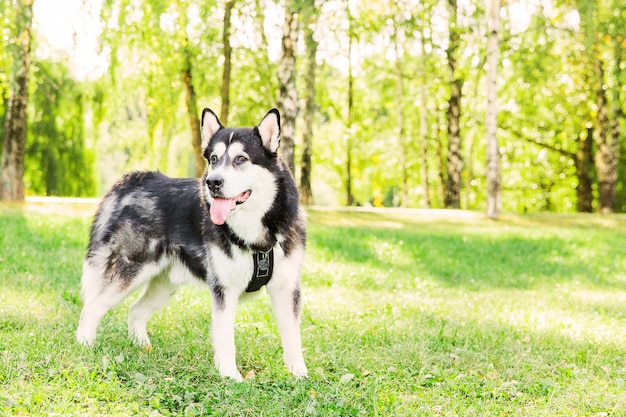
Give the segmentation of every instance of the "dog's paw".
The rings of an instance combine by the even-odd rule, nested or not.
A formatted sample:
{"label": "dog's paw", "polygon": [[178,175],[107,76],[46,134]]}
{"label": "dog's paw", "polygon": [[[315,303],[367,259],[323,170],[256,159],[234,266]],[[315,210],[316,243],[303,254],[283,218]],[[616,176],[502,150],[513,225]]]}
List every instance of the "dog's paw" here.
{"label": "dog's paw", "polygon": [[79,328],[76,333],[76,339],[78,343],[84,346],[89,347],[93,346],[94,341],[96,336],[83,331]]}
{"label": "dog's paw", "polygon": [[289,369],[290,372],[297,378],[306,378],[308,375],[308,371],[306,366],[303,362],[301,363],[296,363],[291,365]]}
{"label": "dog's paw", "polygon": [[225,378],[229,378],[235,381],[236,382],[242,382],[245,380],[244,379],[240,372],[237,371],[233,373],[224,373],[220,372],[220,375]]}
{"label": "dog's paw", "polygon": [[137,332],[131,331],[129,331],[129,337],[134,343],[140,347],[145,348],[150,348],[151,350],[151,342],[146,332],[143,332],[143,334]]}
{"label": "dog's paw", "polygon": [[217,366],[220,376],[233,379],[236,382],[242,382],[245,380],[244,379],[239,371],[238,371],[236,366],[227,367],[225,366],[221,366],[218,364]]}

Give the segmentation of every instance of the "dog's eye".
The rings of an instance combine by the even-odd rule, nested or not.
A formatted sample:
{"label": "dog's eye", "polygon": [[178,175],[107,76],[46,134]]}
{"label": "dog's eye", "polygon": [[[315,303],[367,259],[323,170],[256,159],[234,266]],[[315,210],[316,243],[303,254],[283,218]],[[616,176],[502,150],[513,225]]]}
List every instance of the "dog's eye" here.
{"label": "dog's eye", "polygon": [[238,155],[240,156],[235,157],[234,161],[235,165],[241,165],[248,161],[248,158],[242,155]]}
{"label": "dog's eye", "polygon": [[218,159],[218,157],[214,154],[212,154],[209,159],[209,161],[211,165],[215,165],[217,163]]}

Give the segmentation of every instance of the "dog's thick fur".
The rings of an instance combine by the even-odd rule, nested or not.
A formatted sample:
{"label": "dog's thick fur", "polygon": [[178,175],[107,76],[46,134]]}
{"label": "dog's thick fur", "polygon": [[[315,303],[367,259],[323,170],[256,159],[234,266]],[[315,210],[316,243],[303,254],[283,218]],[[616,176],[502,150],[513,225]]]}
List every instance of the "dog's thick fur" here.
{"label": "dog's thick fur", "polygon": [[305,245],[305,217],[298,204],[297,190],[291,174],[277,154],[280,138],[280,115],[273,108],[255,128],[224,128],[211,110],[205,108],[202,114],[203,151],[209,163],[203,179],[174,179],[155,172],[134,172],[123,177],[104,198],[93,221],[87,255],[84,262],[81,283],[84,305],[76,335],[79,342],[90,346],[94,342],[98,325],[105,314],[139,287],[146,286],[129,310],[129,335],[142,346],[151,344],[145,327],[152,314],[167,303],[179,285],[196,280],[207,282],[212,292],[212,331],[215,365],[222,376],[243,380],[235,361],[234,325],[238,300],[246,290],[253,274],[255,252],[273,250],[274,263],[272,277],[266,285],[278,323],[287,369],[297,377],[306,376],[307,371],[302,352],[299,326],[302,304],[299,280]]}

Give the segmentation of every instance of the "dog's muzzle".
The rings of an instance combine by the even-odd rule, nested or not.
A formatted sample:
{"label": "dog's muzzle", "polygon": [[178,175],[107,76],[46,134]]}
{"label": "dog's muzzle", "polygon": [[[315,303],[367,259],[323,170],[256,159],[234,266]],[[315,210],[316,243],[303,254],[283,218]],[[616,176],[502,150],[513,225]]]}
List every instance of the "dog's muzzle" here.
{"label": "dog's muzzle", "polygon": [[210,176],[205,180],[212,199],[209,209],[211,220],[214,224],[219,225],[224,224],[231,211],[235,209],[237,205],[243,204],[249,197],[251,193],[251,190],[247,190],[233,197],[225,195],[223,190],[224,180],[221,176]]}
{"label": "dog's muzzle", "polygon": [[224,179],[220,176],[208,176],[206,180],[206,183],[208,187],[212,197],[221,197],[222,195],[222,188],[224,183]]}

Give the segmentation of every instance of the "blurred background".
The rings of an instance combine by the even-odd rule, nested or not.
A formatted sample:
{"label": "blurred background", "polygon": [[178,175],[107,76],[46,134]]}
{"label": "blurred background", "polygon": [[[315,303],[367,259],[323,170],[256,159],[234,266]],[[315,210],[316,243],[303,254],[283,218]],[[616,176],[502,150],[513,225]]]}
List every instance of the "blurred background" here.
{"label": "blurred background", "polygon": [[159,170],[171,176],[200,176],[205,164],[199,156],[198,116],[204,107],[212,108],[225,126],[255,126],[271,107],[280,108],[283,124],[282,151],[297,179],[304,204],[345,205],[486,210],[493,183],[502,197],[497,204],[507,212],[626,212],[626,166],[624,101],[626,96],[626,10],[620,0],[486,0],[367,0],[201,0],[0,0],[0,121],[3,189],[15,189],[18,201],[21,195],[100,196],[121,174],[133,170]]}

